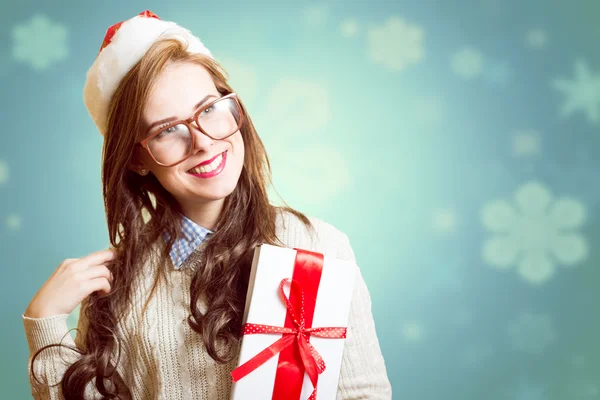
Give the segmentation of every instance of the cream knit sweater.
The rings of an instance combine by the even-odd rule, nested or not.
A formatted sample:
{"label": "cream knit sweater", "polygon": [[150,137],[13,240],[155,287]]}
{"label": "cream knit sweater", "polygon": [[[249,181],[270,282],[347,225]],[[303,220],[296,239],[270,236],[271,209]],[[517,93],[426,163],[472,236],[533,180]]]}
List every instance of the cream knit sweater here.
{"label": "cream knit sweater", "polygon": [[[152,298],[144,315],[141,310],[151,284],[152,268],[157,268],[156,263],[147,262],[142,266],[145,270],[128,317],[117,328],[122,340],[121,359],[117,369],[130,389],[134,400],[175,399],[200,399],[229,400],[232,386],[230,373],[237,365],[237,359],[225,365],[215,363],[205,352],[201,339],[187,324],[190,296],[189,289],[195,266],[193,260],[199,258],[195,252],[182,266],[181,270],[175,270],[170,262],[167,268],[167,281],[161,281],[158,291]],[[370,295],[359,271],[356,281],[351,308],[338,389],[337,399],[391,399],[391,387],[377,337],[371,310]],[[310,217],[318,235],[310,234],[296,217],[287,212],[279,215],[277,221],[277,235],[288,248],[296,247],[330,254],[334,252],[339,259],[356,260],[346,235],[331,225],[314,217]],[[85,334],[77,334],[75,341],[68,333],[67,321],[68,313],[44,318],[22,318],[30,351],[28,370],[32,355],[43,346],[61,342],[67,345],[86,348],[81,341]],[[38,379],[51,385],[60,381],[67,367],[77,359],[78,354],[66,348],[52,347],[41,352],[36,359],[34,366]],[[38,384],[29,373],[33,397],[37,399],[63,399],[59,384],[51,388]],[[91,382],[86,388],[86,399],[101,399]],[[85,332],[87,325],[83,312],[80,312],[78,327],[81,332]]]}

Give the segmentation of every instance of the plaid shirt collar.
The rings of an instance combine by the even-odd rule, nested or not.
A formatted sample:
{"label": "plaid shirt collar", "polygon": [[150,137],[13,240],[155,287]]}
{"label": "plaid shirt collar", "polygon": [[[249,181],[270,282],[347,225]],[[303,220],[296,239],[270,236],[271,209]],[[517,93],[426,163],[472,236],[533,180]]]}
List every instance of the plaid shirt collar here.
{"label": "plaid shirt collar", "polygon": [[[182,230],[183,236],[176,239],[170,251],[170,255],[174,268],[178,270],[180,269],[182,264],[193,252],[199,245],[207,239],[209,235],[215,233],[197,224],[182,214]],[[165,241],[168,240],[168,235],[165,233],[163,237]]]}

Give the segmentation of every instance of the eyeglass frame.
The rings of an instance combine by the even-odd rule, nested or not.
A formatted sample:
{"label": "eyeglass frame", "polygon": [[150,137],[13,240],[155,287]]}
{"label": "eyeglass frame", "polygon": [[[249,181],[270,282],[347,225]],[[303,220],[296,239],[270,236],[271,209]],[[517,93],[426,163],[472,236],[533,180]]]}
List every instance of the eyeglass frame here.
{"label": "eyeglass frame", "polygon": [[[192,132],[191,122],[195,122],[199,131],[213,140],[224,140],[236,133],[242,126],[244,122],[244,113],[236,93],[233,92],[216,99],[210,102],[196,111],[191,117],[183,120],[178,120],[168,124],[142,140],[138,142],[148,153],[156,163],[164,167],[171,167],[181,163],[189,158],[193,153],[193,149],[195,145],[195,136]],[[165,130],[178,125],[179,124],[185,124],[188,128],[191,135],[191,144],[189,154],[182,159],[170,165],[163,164],[156,159],[149,148],[149,142],[155,137]],[[201,113],[216,103],[229,98],[232,98],[235,102],[239,110],[240,118],[237,129],[230,134],[222,138],[215,138],[205,132],[199,123],[198,118]]]}

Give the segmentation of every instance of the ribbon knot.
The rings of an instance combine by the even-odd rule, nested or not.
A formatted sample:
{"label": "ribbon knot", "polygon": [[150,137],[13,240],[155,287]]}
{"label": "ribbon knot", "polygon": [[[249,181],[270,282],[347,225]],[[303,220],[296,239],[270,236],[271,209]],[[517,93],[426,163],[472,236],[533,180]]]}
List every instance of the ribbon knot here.
{"label": "ribbon knot", "polygon": [[[281,327],[269,325],[246,323],[243,327],[242,334],[282,334],[281,338],[249,360],[232,371],[231,375],[234,382],[239,380],[279,353],[287,347],[295,344],[299,351],[304,369],[308,375],[314,389],[308,400],[315,400],[318,379],[318,375],[322,373],[326,367],[325,363],[321,356],[309,341],[311,335],[324,338],[346,338],[346,327],[305,327],[305,318],[304,295],[302,287],[296,280],[285,278],[280,282],[279,293],[286,305],[287,311],[296,328]],[[284,291],[284,285],[290,282],[290,296],[295,287],[299,292],[300,300],[300,309],[296,311]]]}

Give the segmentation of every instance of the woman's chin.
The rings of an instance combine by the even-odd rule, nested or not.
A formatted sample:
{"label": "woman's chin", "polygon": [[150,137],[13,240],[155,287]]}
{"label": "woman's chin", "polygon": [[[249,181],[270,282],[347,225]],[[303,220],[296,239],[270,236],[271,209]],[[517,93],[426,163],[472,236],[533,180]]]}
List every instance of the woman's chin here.
{"label": "woman's chin", "polygon": [[233,192],[234,187],[215,187],[210,190],[204,190],[196,192],[194,197],[197,199],[201,199],[205,201],[214,201],[223,200]]}

